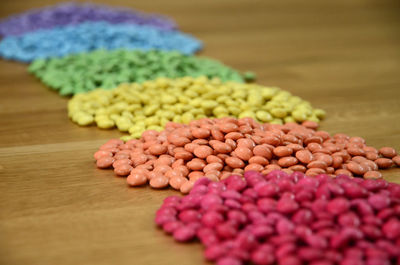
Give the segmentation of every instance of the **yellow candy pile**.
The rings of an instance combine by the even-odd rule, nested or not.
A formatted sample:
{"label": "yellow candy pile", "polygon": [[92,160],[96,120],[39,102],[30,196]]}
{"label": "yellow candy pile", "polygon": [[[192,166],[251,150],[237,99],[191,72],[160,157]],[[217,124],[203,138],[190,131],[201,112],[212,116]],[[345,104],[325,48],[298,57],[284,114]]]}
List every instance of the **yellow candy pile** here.
{"label": "yellow candy pile", "polygon": [[68,113],[71,120],[82,126],[89,125],[96,123],[98,127],[106,129],[116,127],[121,131],[131,133],[130,137],[124,139],[139,138],[144,130],[162,130],[165,124],[170,121],[188,124],[191,120],[206,117],[215,117],[219,118],[228,116],[241,118],[250,117],[260,122],[265,122],[281,124],[288,122],[301,122],[307,120],[318,122],[326,115],[322,109],[313,109],[309,102],[276,87],[268,87],[255,84],[245,84],[233,82],[224,83],[217,78],[211,79],[204,77],[185,77],[177,79],[160,78],[142,83],[122,84],[113,90],[97,90],[87,93],[75,95],[68,103]]}

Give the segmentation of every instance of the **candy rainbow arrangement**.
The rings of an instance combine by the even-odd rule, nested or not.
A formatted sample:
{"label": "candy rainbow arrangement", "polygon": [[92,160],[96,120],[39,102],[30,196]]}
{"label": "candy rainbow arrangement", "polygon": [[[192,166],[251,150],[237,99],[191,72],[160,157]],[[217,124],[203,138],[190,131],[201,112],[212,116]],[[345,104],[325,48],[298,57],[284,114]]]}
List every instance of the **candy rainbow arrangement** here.
{"label": "candy rainbow arrangement", "polygon": [[202,48],[202,43],[193,36],[180,32],[174,21],[164,16],[147,14],[129,9],[115,8],[101,5],[68,3],[34,10],[0,21],[0,57],[30,63],[28,70],[45,84],[63,96],[72,96],[68,104],[68,114],[72,121],[81,126],[95,125],[102,129],[116,128],[127,134],[118,139],[110,139],[93,154],[99,169],[112,169],[117,176],[125,177],[129,186],[149,186],[154,189],[170,188],[179,191],[179,195],[166,198],[155,216],[155,223],[179,242],[198,240],[205,246],[204,258],[220,265],[256,264],[261,265],[335,265],[381,265],[400,264],[400,185],[383,181],[381,170],[400,165],[400,157],[393,147],[375,148],[367,145],[363,138],[339,133],[334,135],[318,129],[318,124],[326,115],[322,109],[315,108],[307,101],[279,88],[249,83],[256,78],[253,72],[242,73],[213,59],[194,55]]}

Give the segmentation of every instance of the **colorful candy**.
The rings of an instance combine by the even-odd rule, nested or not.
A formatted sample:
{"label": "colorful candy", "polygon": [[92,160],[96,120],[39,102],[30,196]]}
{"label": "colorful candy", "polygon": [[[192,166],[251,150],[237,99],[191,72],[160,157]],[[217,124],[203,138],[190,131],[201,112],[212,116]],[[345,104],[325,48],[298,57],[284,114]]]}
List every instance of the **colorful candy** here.
{"label": "colorful candy", "polygon": [[[209,79],[205,77],[194,78],[190,77],[175,79],[160,78],[153,81],[147,81],[140,84],[123,84],[113,90],[96,90],[88,93],[75,95],[69,102],[68,107],[69,117],[81,126],[96,123],[99,128],[112,128],[116,126],[120,131],[127,131],[131,134],[130,138],[138,138],[147,129],[161,131],[168,121],[188,123],[192,120],[207,117],[251,117],[261,122],[277,123],[281,124],[285,122],[301,122],[307,120],[312,120],[317,122],[325,116],[325,111],[318,109],[313,109],[310,103],[292,95],[288,92],[275,87],[267,87],[255,84],[243,84],[235,82],[229,82],[223,83],[219,78]],[[200,129],[194,133],[202,134]],[[225,127],[225,132],[231,129]],[[211,133],[206,129],[205,133]]]}
{"label": "colorful candy", "polygon": [[176,31],[167,31],[151,26],[128,24],[112,24],[105,22],[87,22],[76,25],[69,25],[35,31],[19,36],[9,36],[0,41],[0,55],[6,59],[12,59],[27,62],[37,59],[43,59],[51,57],[62,57],[70,54],[87,52],[99,49],[113,50],[118,49],[138,49],[142,50],[157,49],[169,51],[175,50],[187,54],[192,54],[201,49],[202,45],[200,41],[189,35]]}
{"label": "colorful candy", "polygon": [[199,179],[189,194],[183,197],[171,196],[165,199],[163,204],[156,214],[155,221],[165,232],[172,235],[177,242],[184,242],[198,239],[205,247],[204,255],[207,260],[214,261],[219,265],[236,265],[247,264],[266,265],[270,264],[291,265],[311,264],[348,265],[366,264],[371,265],[397,264],[400,260],[400,185],[380,180],[372,180],[354,179],[345,175],[340,175],[335,178],[322,174],[315,177],[308,177],[299,172],[288,174],[282,171],[275,170],[266,175],[251,171],[244,173],[244,179],[240,176],[232,175],[218,183],[205,178]]}
{"label": "colorful candy", "polygon": [[105,21],[114,24],[127,23],[143,25],[148,25],[166,30],[171,30],[176,28],[175,22],[169,18],[159,15],[147,14],[126,8],[115,8],[104,5],[69,3],[63,3],[57,5],[38,9],[34,9],[20,14],[11,16],[5,19],[0,22],[0,36],[19,35],[41,29],[46,29],[60,26],[77,24],[90,21]]}
{"label": "colorful candy", "polygon": [[35,60],[29,67],[29,71],[33,73],[47,85],[53,89],[58,90],[61,95],[70,95],[90,91],[98,88],[109,89],[114,88],[121,83],[143,82],[161,77],[175,78],[187,76],[199,77],[197,76],[218,77],[223,81],[231,80],[239,82],[243,82],[242,76],[236,71],[215,60],[204,57],[200,57],[185,55],[175,51],[171,52],[153,50],[148,52],[142,51],[115,50],[113,51],[97,50],[89,53],[71,55],[67,57],[44,60]]}
{"label": "colorful candy", "polygon": [[[317,126],[315,122],[306,121],[301,125],[294,123],[288,123],[284,125],[272,124],[260,124],[249,118],[236,119],[232,118],[210,119],[193,120],[189,124],[167,123],[165,130],[158,132],[154,130],[145,131],[140,139],[129,140],[125,143],[121,140],[113,139],[104,144],[94,155],[98,168],[113,168],[116,175],[127,176],[127,183],[132,186],[145,185],[148,181],[153,188],[163,188],[169,186],[184,193],[189,192],[196,180],[203,177],[216,181],[222,180],[232,174],[243,175],[244,171],[254,170],[266,174],[274,170],[281,169],[288,173],[297,172],[302,172],[310,176],[325,174],[336,175],[343,174],[367,178],[382,178],[378,168],[387,168],[387,165],[379,162],[383,159],[393,162],[387,158],[379,158],[378,150],[365,144],[365,140],[359,137],[352,137],[342,134],[337,134],[332,137],[326,131],[316,131]],[[277,192],[270,187],[265,187],[263,193],[273,195]],[[377,155],[374,161],[364,156],[371,152]],[[391,148],[390,156],[394,155]]]}

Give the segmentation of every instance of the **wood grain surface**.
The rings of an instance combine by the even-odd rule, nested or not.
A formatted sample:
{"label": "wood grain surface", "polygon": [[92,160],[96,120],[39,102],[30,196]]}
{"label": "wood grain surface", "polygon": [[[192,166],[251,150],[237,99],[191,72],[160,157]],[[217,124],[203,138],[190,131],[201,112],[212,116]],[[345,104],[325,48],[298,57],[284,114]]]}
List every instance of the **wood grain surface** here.
{"label": "wood grain surface", "polygon": [[[28,65],[0,60],[0,264],[42,265],[47,264],[151,264],[205,264],[200,243],[178,244],[155,227],[153,220],[155,211],[167,195],[178,194],[170,190],[155,191],[148,188],[128,188],[123,178],[115,177],[112,171],[96,169],[92,156],[100,144],[110,138],[121,136],[117,130],[104,131],[93,127],[80,128],[67,119],[66,100],[47,88],[26,71]],[[204,41],[205,49],[201,54],[216,58],[240,70],[252,70],[258,74],[258,83],[278,86],[310,101],[314,106],[324,108],[329,114],[321,124],[321,129],[334,133],[338,132],[364,137],[371,146],[392,146],[400,150],[400,2],[396,0],[276,1],[264,0],[145,0],[113,0],[107,4],[133,7],[144,11],[163,13],[176,19],[181,29],[193,34]],[[0,17],[55,3],[43,0],[0,0]],[[384,170],[385,179],[400,182],[400,169]]]}

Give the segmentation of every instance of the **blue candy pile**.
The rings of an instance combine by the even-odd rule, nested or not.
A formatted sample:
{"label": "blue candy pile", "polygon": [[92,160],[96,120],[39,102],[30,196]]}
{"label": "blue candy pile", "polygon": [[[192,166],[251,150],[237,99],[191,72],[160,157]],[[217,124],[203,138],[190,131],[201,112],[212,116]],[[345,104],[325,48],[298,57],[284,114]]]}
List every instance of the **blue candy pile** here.
{"label": "blue candy pile", "polygon": [[146,50],[155,49],[170,51],[174,50],[186,54],[192,54],[201,49],[203,44],[200,41],[189,35],[176,31],[165,31],[151,26],[128,24],[113,24],[106,22],[86,22],[81,24],[57,27],[50,29],[39,30],[19,36],[12,36],[4,38],[0,43],[0,56],[10,59],[27,62],[37,59],[42,59],[52,57],[59,57],[75,53],[80,53],[100,49],[112,50],[121,48]]}

